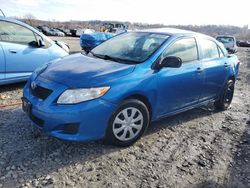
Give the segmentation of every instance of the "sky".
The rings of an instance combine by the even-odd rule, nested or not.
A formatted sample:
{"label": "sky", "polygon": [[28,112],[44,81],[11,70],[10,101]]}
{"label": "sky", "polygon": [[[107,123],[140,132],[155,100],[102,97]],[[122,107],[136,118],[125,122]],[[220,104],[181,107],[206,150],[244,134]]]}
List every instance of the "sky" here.
{"label": "sky", "polygon": [[0,7],[4,12],[6,16],[14,16],[21,17],[28,13],[34,15],[37,19],[46,20],[66,21],[73,20],[103,20],[126,21],[152,24],[179,25],[208,25],[212,24],[219,25],[232,25],[239,26],[250,25],[250,21],[249,10],[250,4],[249,0],[175,0],[171,1],[165,0],[0,0]]}

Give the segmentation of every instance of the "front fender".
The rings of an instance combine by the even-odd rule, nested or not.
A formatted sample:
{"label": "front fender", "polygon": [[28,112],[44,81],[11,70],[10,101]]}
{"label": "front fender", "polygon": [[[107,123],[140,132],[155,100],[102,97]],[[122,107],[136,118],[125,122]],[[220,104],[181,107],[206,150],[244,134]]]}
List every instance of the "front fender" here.
{"label": "front fender", "polygon": [[157,93],[156,74],[153,74],[153,70],[149,70],[149,71],[144,72],[143,77],[135,71],[129,75],[125,77],[118,80],[115,80],[110,86],[110,91],[107,92],[102,98],[112,103],[117,105],[121,103],[124,99],[137,95],[142,96],[147,99],[150,104],[152,108],[152,113],[154,117],[154,111],[155,111],[154,107],[156,103],[157,99]]}

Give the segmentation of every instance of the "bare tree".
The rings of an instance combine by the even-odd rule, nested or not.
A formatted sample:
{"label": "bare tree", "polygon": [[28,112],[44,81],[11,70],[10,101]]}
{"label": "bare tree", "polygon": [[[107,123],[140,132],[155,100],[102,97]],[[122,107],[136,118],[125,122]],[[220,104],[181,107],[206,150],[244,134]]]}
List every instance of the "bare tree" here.
{"label": "bare tree", "polygon": [[36,26],[36,17],[33,15],[29,13],[27,15],[26,13],[23,17],[23,18],[26,22],[28,24],[32,26]]}

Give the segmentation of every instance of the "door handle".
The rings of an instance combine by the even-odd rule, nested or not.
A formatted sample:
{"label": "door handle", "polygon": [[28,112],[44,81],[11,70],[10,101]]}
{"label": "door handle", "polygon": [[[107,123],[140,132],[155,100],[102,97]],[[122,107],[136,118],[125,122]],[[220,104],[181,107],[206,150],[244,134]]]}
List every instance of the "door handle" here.
{"label": "door handle", "polygon": [[224,66],[226,67],[230,66],[226,63],[224,63]]}
{"label": "door handle", "polygon": [[9,49],[9,52],[12,53],[16,54],[17,52],[17,50],[13,49]]}
{"label": "door handle", "polygon": [[196,71],[198,73],[204,72],[202,71],[204,70],[200,67],[198,67]]}

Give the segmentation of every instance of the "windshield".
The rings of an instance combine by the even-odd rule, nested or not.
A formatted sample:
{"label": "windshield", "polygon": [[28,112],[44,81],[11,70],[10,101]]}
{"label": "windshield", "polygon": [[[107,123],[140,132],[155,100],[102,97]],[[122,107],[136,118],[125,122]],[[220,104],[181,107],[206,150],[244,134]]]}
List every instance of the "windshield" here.
{"label": "windshield", "polygon": [[158,34],[142,32],[133,32],[129,33],[126,33],[115,37],[110,39],[96,47],[91,51],[92,54],[97,57],[107,57],[110,59],[114,59],[129,63],[139,63],[144,61],[150,57],[163,43],[169,36],[164,34]]}
{"label": "windshield", "polygon": [[234,38],[232,37],[217,37],[217,40],[223,43],[223,44],[228,43],[234,42]]}

